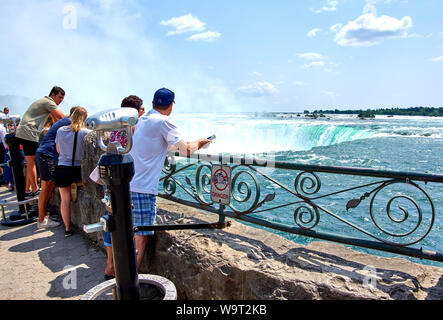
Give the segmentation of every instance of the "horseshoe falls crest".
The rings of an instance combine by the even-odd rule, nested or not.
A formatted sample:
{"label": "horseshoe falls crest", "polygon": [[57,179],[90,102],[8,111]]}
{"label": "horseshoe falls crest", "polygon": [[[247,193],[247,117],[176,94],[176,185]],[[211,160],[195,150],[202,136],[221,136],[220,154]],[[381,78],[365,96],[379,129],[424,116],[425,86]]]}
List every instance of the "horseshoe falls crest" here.
{"label": "horseshoe falls crest", "polygon": [[[302,164],[354,167],[407,172],[443,174],[443,117],[396,116],[392,117],[378,116],[372,120],[360,120],[354,115],[329,115],[315,119],[291,113],[227,113],[213,114],[173,113],[171,117],[177,125],[185,140],[191,140],[215,134],[217,137],[210,147],[200,152],[211,154],[231,154],[239,156],[255,156]],[[431,231],[427,237],[416,245],[436,251],[443,252],[443,185],[436,183],[430,183],[424,187],[435,205],[435,220]],[[366,183],[358,177],[325,174],[321,181],[322,195],[344,189]],[[277,193],[274,204],[294,202],[294,196],[283,191],[268,181],[261,181],[262,195],[273,192]],[[288,207],[285,213],[270,211],[263,214],[267,219],[294,227],[294,210]],[[321,215],[319,225],[313,230],[336,234],[344,232],[342,226],[326,215]],[[278,169],[271,172],[271,176],[287,186],[294,188],[294,180],[298,172]],[[339,213],[359,226],[370,221],[368,210],[364,211],[362,202],[360,211],[351,214],[345,210]],[[342,194],[329,200],[331,204],[338,204],[342,207],[353,197],[359,198],[364,192],[357,193],[353,196]],[[281,233],[281,235],[299,243],[307,243],[313,240],[299,236]],[[386,197],[386,203],[400,191],[389,191]],[[392,256],[378,251],[353,248],[379,255]],[[345,231],[345,235],[363,236],[353,230]],[[438,264],[430,261],[407,258],[419,263]],[[406,204],[399,204],[395,207],[406,208],[412,213],[415,208],[408,208]],[[375,227],[371,232],[378,232]]]}

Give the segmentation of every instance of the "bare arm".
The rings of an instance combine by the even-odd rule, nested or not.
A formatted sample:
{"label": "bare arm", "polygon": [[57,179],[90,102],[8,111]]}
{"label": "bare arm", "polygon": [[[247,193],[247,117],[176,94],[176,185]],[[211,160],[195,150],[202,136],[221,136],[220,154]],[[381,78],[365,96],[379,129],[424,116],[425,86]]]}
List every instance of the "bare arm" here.
{"label": "bare arm", "polygon": [[54,122],[54,123],[61,119],[65,117],[65,115],[63,113],[60,109],[55,109],[50,112],[50,116],[51,116]]}
{"label": "bare arm", "polygon": [[204,138],[200,138],[200,139],[193,141],[187,141],[181,140],[174,145],[170,147],[169,147],[168,151],[175,152],[173,151],[178,151],[180,155],[184,156],[188,156],[192,154],[196,151],[200,149],[211,142],[210,140]]}

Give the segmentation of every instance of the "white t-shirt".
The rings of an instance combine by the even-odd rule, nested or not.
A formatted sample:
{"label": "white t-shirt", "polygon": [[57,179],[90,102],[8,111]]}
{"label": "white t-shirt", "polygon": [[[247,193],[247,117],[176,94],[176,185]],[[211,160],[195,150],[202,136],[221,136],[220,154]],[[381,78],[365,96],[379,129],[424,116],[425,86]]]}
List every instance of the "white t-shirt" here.
{"label": "white t-shirt", "polygon": [[135,128],[133,139],[133,146],[130,153],[134,161],[135,174],[130,184],[131,191],[140,193],[158,195],[158,186],[161,173],[167,153],[168,147],[175,144],[181,140],[181,136],[176,126],[170,118],[153,109],[151,109],[148,113],[144,114],[139,120]]}
{"label": "white t-shirt", "polygon": [[[7,145],[5,141],[5,135],[7,134],[5,126],[2,124],[0,124],[0,142],[3,143],[4,147],[7,148]],[[2,162],[3,160],[4,159],[0,159]]]}

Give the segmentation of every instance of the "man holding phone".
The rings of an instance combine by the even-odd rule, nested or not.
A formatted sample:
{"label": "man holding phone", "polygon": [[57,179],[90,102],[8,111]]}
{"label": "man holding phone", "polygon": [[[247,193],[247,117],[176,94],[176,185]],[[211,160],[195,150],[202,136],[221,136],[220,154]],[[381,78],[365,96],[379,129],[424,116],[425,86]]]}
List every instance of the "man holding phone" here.
{"label": "man holding phone", "polygon": [[[177,151],[182,155],[187,156],[204,147],[208,146],[212,141],[203,137],[194,141],[184,141],[181,136],[176,125],[169,117],[172,112],[175,97],[175,93],[166,88],[161,88],[155,92],[152,104],[153,108],[142,116],[135,127],[133,139],[133,147],[130,152],[134,162],[135,174],[130,184],[131,196],[133,207],[133,226],[146,226],[154,224],[156,216],[156,197],[158,194],[158,186],[161,173],[168,150],[169,151]],[[139,270],[141,265],[148,240],[148,236],[153,234],[153,231],[143,231],[135,233],[135,245],[138,252],[137,259],[137,265]]]}

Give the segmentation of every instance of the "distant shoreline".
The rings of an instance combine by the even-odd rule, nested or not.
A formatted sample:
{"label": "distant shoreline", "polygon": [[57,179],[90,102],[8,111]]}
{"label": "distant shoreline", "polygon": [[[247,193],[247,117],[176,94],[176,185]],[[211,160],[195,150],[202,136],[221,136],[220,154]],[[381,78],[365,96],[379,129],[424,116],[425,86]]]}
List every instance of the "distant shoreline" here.
{"label": "distant shoreline", "polygon": [[370,109],[364,110],[337,110],[339,109],[331,110],[316,110],[312,113],[316,114],[318,113],[325,114],[370,114],[374,115],[399,116],[424,116],[439,117],[443,117],[443,107],[436,108],[432,107],[413,107],[409,108],[402,109],[398,108],[383,108],[374,110]]}

